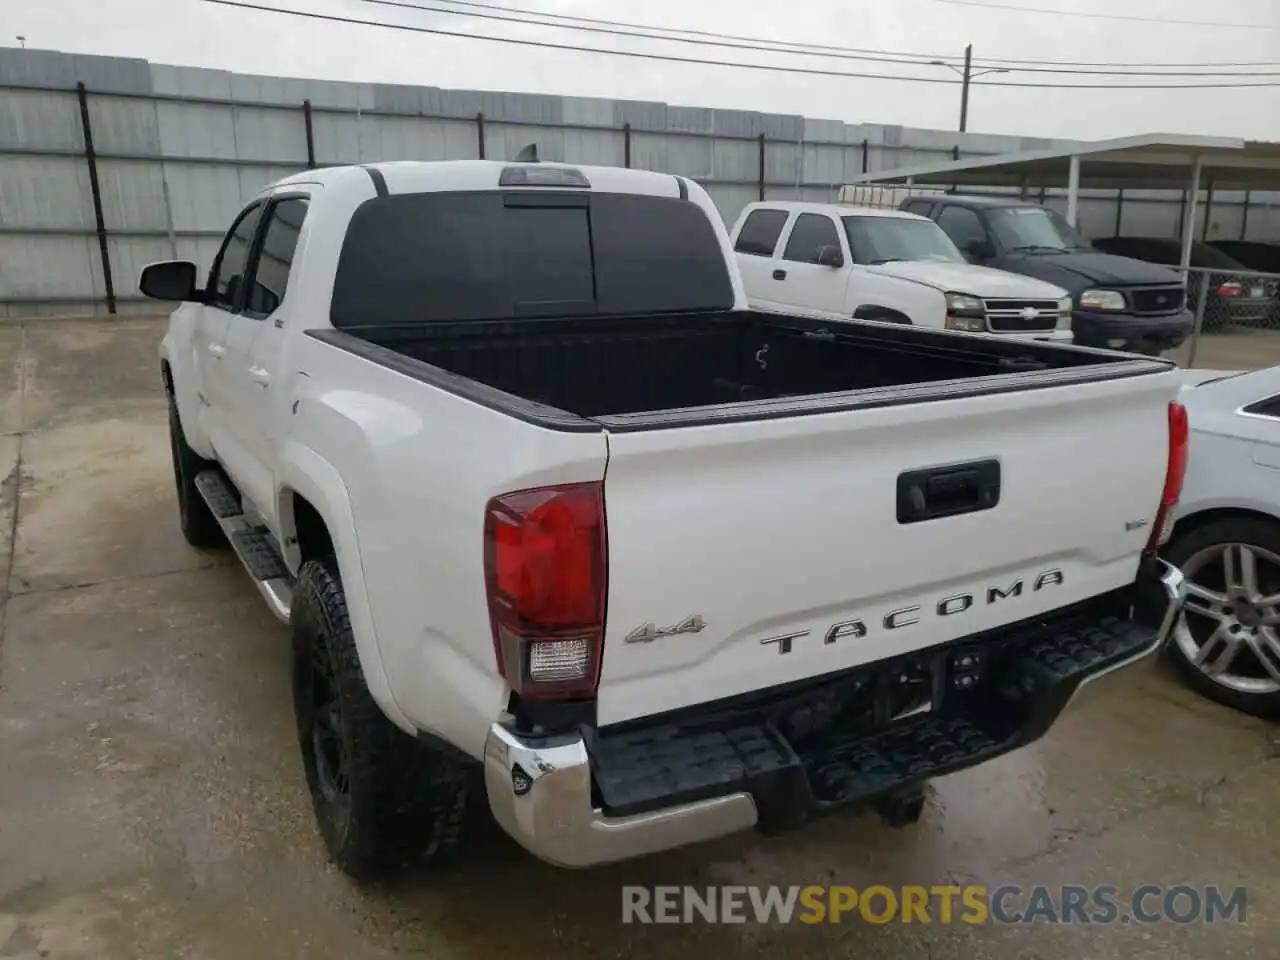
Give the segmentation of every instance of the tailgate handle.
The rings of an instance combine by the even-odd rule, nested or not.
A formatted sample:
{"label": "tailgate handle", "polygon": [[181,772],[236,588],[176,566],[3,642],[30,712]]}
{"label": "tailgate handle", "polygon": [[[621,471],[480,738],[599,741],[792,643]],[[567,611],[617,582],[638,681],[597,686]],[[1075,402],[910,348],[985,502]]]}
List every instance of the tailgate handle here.
{"label": "tailgate handle", "polygon": [[998,504],[1000,495],[1000,462],[995,458],[967,463],[908,471],[899,475],[897,483],[897,520],[903,524],[991,509]]}

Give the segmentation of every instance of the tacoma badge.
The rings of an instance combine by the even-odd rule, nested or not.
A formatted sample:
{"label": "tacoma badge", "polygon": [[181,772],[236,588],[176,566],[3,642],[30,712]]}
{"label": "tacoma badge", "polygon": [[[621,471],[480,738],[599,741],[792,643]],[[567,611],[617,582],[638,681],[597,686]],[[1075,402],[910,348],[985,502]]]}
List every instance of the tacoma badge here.
{"label": "tacoma badge", "polygon": [[654,623],[648,623],[638,627],[625,636],[624,642],[631,643],[641,642],[646,643],[663,637],[686,633],[696,633],[702,631],[706,626],[705,620],[699,615],[694,614],[687,617],[677,624],[666,627],[656,627]]}

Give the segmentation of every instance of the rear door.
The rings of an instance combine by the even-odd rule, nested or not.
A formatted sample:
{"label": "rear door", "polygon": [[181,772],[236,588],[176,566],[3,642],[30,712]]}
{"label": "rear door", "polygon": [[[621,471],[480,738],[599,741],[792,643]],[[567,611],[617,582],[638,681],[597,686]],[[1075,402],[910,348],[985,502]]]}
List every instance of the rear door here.
{"label": "rear door", "polygon": [[283,367],[283,347],[289,302],[286,298],[297,244],[308,207],[308,197],[291,186],[289,194],[273,196],[263,215],[263,227],[254,252],[243,311],[233,323],[236,332],[228,338],[228,347],[241,379],[239,387],[239,413],[249,471],[244,482],[250,489],[246,491],[266,516],[273,516],[275,455],[293,396],[290,371]]}
{"label": "rear door", "polygon": [[[598,704],[600,723],[614,723],[822,675],[938,644],[1049,611],[1133,582],[1163,487],[1168,445],[1167,408],[1179,386],[1172,372],[1109,381],[868,409],[726,424],[610,434],[605,489],[609,551],[607,627]],[[944,486],[957,470],[993,470],[1000,482],[987,507],[921,521],[899,513],[899,478],[921,470]]]}
{"label": "rear door", "polygon": [[204,306],[196,334],[198,361],[201,365],[206,428],[219,460],[235,475],[245,464],[244,438],[238,430],[237,408],[240,371],[229,353],[229,338],[244,301],[246,273],[252,244],[262,210],[261,201],[254,201],[241,212],[226,235],[211,270],[208,291],[208,303]]}
{"label": "rear door", "polygon": [[[790,223],[782,244],[780,257],[774,261],[772,275],[777,293],[770,296],[799,313],[835,319],[847,319],[850,312],[845,310],[845,291],[848,283],[850,255],[847,244],[834,218],[824,213],[801,212]],[[842,252],[843,265],[836,267],[819,264],[819,251],[824,247],[834,247]]]}
{"label": "rear door", "polygon": [[773,277],[775,252],[791,213],[784,208],[756,207],[747,213],[733,238],[736,261],[746,294],[753,306],[762,309],[783,309],[776,297],[782,289]]}

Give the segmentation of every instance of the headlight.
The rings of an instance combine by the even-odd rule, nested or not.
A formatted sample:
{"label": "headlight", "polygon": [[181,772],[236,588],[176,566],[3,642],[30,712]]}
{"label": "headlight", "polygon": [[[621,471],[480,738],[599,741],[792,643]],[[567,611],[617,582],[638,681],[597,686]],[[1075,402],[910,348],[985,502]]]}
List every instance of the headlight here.
{"label": "headlight", "polygon": [[1073,303],[1071,297],[1067,296],[1059,300],[1058,309],[1060,315],[1070,315],[1073,311]]}
{"label": "headlight", "polygon": [[946,293],[947,312],[954,314],[964,314],[984,316],[985,310],[983,302],[980,298],[969,295],[954,293]]}
{"label": "headlight", "polygon": [[1083,292],[1080,296],[1080,306],[1086,309],[1109,310],[1123,310],[1127,307],[1123,296],[1119,291],[1105,290],[1094,290],[1090,289]]}
{"label": "headlight", "polygon": [[986,330],[985,306],[981,299],[974,296],[956,293],[947,293],[945,297],[946,301],[946,328],[974,332],[981,332]]}

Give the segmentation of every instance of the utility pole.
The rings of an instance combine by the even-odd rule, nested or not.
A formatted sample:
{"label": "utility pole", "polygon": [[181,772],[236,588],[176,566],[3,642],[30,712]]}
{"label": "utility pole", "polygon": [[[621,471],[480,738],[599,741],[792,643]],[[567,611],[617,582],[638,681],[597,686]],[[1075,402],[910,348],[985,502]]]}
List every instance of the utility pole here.
{"label": "utility pole", "polygon": [[965,52],[962,84],[959,132],[965,132],[967,127],[967,121],[971,75],[972,43],[966,45]]}
{"label": "utility pole", "polygon": [[972,43],[965,47],[964,64],[963,69],[953,64],[940,60],[929,61],[930,65],[945,67],[962,76],[962,84],[959,129],[960,132],[965,132],[967,128],[969,97],[971,81],[976,77],[988,74],[1009,73],[1011,68],[992,68],[973,71],[972,66]]}

